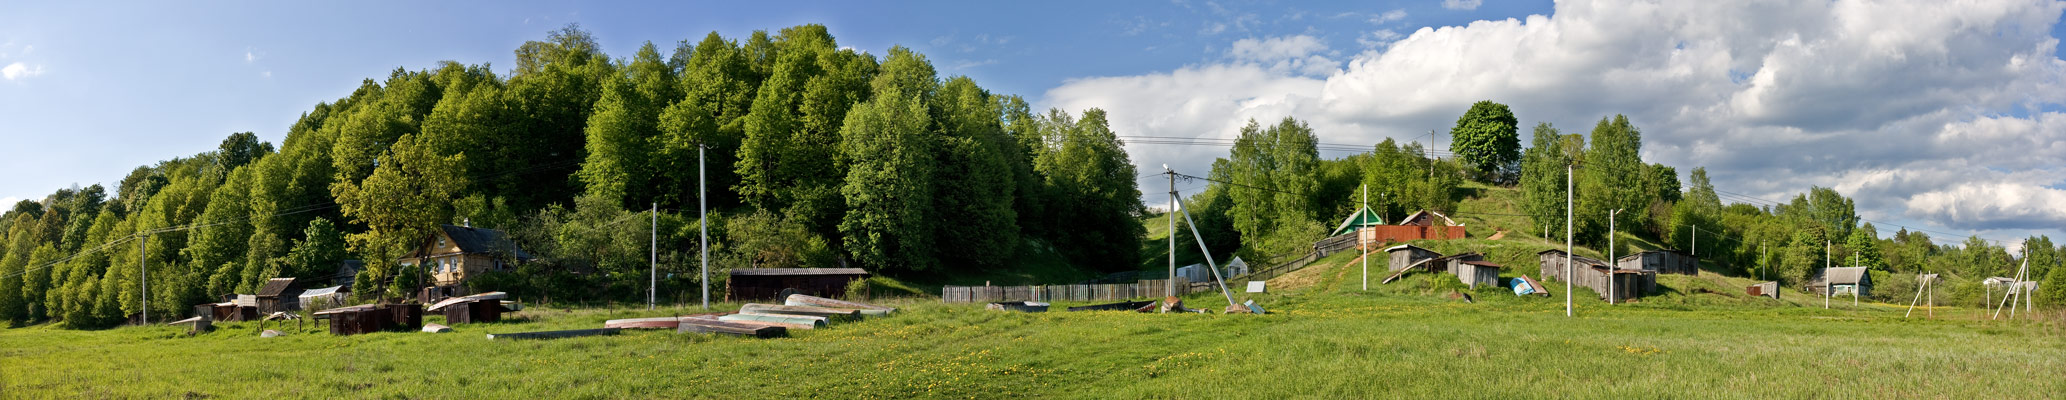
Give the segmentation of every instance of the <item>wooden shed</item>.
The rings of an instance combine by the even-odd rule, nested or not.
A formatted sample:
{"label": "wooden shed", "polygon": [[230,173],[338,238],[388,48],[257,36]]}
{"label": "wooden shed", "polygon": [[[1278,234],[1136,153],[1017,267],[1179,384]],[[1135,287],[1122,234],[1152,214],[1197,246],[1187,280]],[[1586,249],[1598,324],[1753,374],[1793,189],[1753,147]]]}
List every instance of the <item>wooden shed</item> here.
{"label": "wooden shed", "polygon": [[1656,272],[1630,268],[1615,268],[1600,260],[1581,256],[1572,256],[1572,276],[1565,276],[1565,252],[1553,249],[1538,252],[1542,276],[1568,282],[1575,286],[1588,288],[1599,294],[1602,299],[1618,302],[1641,297],[1656,290]]}
{"label": "wooden shed", "polygon": [[257,306],[259,314],[270,314],[276,312],[290,312],[299,310],[299,298],[300,290],[296,287],[294,278],[273,278],[266,282],[257,295]]}
{"label": "wooden shed", "polygon": [[1499,286],[1499,276],[1502,265],[1480,260],[1459,260],[1451,260],[1448,266],[1450,273],[1457,276],[1460,281],[1475,289],[1480,285],[1486,285]]}
{"label": "wooden shed", "polygon": [[852,282],[865,279],[869,274],[861,268],[755,268],[751,269],[733,269],[727,282],[726,301],[776,300],[777,295],[786,289],[795,289],[793,293],[832,298],[845,298],[847,286]]}
{"label": "wooden shed", "polygon": [[1398,271],[1421,261],[1440,257],[1440,254],[1431,250],[1411,245],[1400,245],[1385,249],[1388,254],[1390,271]]}
{"label": "wooden shed", "polygon": [[507,297],[504,292],[491,292],[478,295],[450,298],[430,306],[426,310],[432,312],[441,312],[445,315],[447,324],[457,324],[499,321],[502,313],[512,311],[501,304],[501,300]]}
{"label": "wooden shed", "polygon": [[314,314],[318,319],[328,319],[331,333],[338,335],[348,335],[377,332],[393,329],[415,329],[421,326],[423,307],[419,304],[367,304],[325,310]]}
{"label": "wooden shed", "polygon": [[1774,281],[1766,281],[1746,287],[1746,295],[1768,297],[1775,299],[1779,299],[1780,294],[1778,290],[1778,282]]}
{"label": "wooden shed", "polygon": [[227,302],[196,305],[194,309],[195,315],[205,317],[212,321],[224,322],[245,321],[256,321],[259,317],[256,306],[243,306],[234,301],[225,301]]}
{"label": "wooden shed", "polygon": [[1623,269],[1637,269],[1656,272],[1662,274],[1698,275],[1698,258],[1686,253],[1674,250],[1649,250],[1626,256],[1619,259],[1616,264]]}

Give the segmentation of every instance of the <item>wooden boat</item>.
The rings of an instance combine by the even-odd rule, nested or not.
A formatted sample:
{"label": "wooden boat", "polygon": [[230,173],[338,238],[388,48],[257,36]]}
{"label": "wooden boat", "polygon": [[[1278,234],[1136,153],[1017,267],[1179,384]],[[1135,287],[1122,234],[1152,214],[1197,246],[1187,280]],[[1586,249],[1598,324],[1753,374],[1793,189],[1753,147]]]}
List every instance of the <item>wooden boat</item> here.
{"label": "wooden boat", "polygon": [[1043,302],[1032,302],[1016,301],[1014,302],[997,302],[989,303],[987,307],[989,310],[1002,311],[1037,312],[1046,312],[1051,304]]}

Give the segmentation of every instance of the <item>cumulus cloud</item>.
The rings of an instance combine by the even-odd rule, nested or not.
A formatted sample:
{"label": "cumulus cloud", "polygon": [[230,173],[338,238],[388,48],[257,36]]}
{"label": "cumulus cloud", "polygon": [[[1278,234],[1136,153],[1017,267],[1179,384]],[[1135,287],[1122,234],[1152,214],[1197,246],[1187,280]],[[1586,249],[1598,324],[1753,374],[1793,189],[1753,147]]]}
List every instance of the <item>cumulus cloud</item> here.
{"label": "cumulus cloud", "polygon": [[33,77],[42,74],[44,70],[41,65],[31,66],[23,62],[15,62],[0,68],[0,77],[10,81],[14,81]]}
{"label": "cumulus cloud", "polygon": [[1444,8],[1454,10],[1473,10],[1482,5],[1482,0],[1443,0],[1442,5]]}
{"label": "cumulus cloud", "polygon": [[[2059,160],[2066,159],[2066,115],[2043,111],[2066,101],[2066,62],[2057,57],[2058,38],[2049,36],[2066,3],[2032,0],[1994,0],[1952,4],[1933,1],[1646,2],[1644,1],[1557,2],[1553,13],[1399,32],[1381,28],[1354,36],[1366,49],[1327,74],[1278,64],[1324,54],[1325,44],[1306,35],[1237,41],[1223,61],[1162,73],[1071,80],[1047,93],[1046,104],[1069,109],[1104,107],[1122,135],[1230,137],[1245,120],[1294,116],[1310,122],[1326,143],[1373,143],[1385,137],[1405,139],[1447,129],[1472,102],[1489,99],[1511,105],[1525,125],[1549,121],[1568,133],[1584,133],[1602,117],[1625,113],[1644,131],[1644,160],[1678,167],[1681,172],[1704,165],[1722,189],[1782,200],[1817,184],[1857,197],[1867,218],[1916,218],[1966,229],[2024,229],[2029,221],[2066,222],[2066,203],[2056,188],[2066,185]],[[1226,149],[1179,151],[1140,146],[1129,149],[1143,166],[1167,163],[1200,171]],[[1981,200],[1989,190],[2025,197],[2021,200]],[[1476,1],[1450,1],[1474,8]]]}
{"label": "cumulus cloud", "polygon": [[1341,63],[1325,56],[1329,47],[1316,37],[1304,35],[1260,39],[1250,38],[1235,41],[1226,54],[1238,63],[1251,63],[1262,65],[1269,70],[1280,74],[1291,73],[1302,75],[1326,75],[1335,71],[1340,67]]}

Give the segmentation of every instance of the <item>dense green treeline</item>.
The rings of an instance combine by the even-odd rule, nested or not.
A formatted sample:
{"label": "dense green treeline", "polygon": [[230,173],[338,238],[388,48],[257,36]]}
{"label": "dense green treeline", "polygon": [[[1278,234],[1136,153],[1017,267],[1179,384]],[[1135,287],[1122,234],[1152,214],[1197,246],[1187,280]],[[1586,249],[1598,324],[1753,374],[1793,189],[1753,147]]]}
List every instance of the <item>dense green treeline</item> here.
{"label": "dense green treeline", "polygon": [[[1906,301],[1917,292],[1917,273],[1942,273],[1938,298],[1957,304],[1980,305],[1991,292],[1980,282],[1989,277],[2013,275],[2024,260],[2030,263],[2030,280],[2041,280],[2041,303],[2066,303],[2066,268],[2059,267],[2066,249],[2043,235],[2026,239],[2022,255],[2008,254],[2003,244],[1973,236],[1956,245],[1935,243],[1928,233],[1900,228],[1885,237],[1878,226],[1859,218],[1854,201],[1829,188],[1814,187],[1784,203],[1725,202],[1703,167],[1690,170],[1683,185],[1675,167],[1641,161],[1642,131],[1624,116],[1603,117],[1587,134],[1567,134],[1546,122],[1533,126],[1528,147],[1520,147],[1518,123],[1506,106],[1488,101],[1474,104],[1449,131],[1457,138],[1449,148],[1454,157],[1438,158],[1415,142],[1400,146],[1388,138],[1368,152],[1335,159],[1320,159],[1315,145],[1319,134],[1292,117],[1267,127],[1252,122],[1243,128],[1229,156],[1213,163],[1211,185],[1186,199],[1200,231],[1221,259],[1236,254],[1255,261],[1304,254],[1357,207],[1367,186],[1371,208],[1395,220],[1415,210],[1453,211],[1464,179],[1515,187],[1520,195],[1518,208],[1538,226],[1516,228],[1562,240],[1569,194],[1575,243],[1595,248],[1607,248],[1611,211],[1615,231],[1697,254],[1716,272],[1779,281],[1793,288],[1807,285],[1823,266],[1870,266],[1876,300]],[[1193,237],[1187,226],[1178,226],[1180,263],[1204,262],[1189,246]],[[1614,241],[1619,255],[1641,250],[1628,240]],[[2002,289],[1991,290],[1998,303]]]}
{"label": "dense green treeline", "polygon": [[475,290],[504,290],[542,300],[609,301],[644,297],[650,239],[658,236],[663,296],[682,294],[697,283],[698,204],[708,202],[714,278],[733,267],[864,267],[894,274],[982,271],[1014,267],[1024,252],[1051,247],[1084,269],[1123,270],[1138,263],[1140,196],[1133,183],[1136,172],[1101,110],[1035,112],[1018,96],[991,93],[967,77],[940,77],[925,56],[898,46],[879,56],[840,47],[823,25],[804,25],[732,40],[713,33],[697,41],[681,41],[667,55],[649,42],[629,58],[611,58],[588,33],[571,26],[516,48],[516,67],[508,72],[448,61],[426,70],[397,69],[301,116],[277,148],[249,133],[233,134],[213,151],[139,167],[108,190],[98,184],[12,205],[0,221],[0,318],[10,324],[60,321],[72,327],[105,327],[141,312],[146,297],[154,319],[179,316],[226,293],[252,293],[267,278],[288,276],[328,283],[344,260],[368,260],[351,280],[360,299],[400,298],[418,286],[418,271],[393,263],[444,223],[503,229],[536,261],[469,281]]}

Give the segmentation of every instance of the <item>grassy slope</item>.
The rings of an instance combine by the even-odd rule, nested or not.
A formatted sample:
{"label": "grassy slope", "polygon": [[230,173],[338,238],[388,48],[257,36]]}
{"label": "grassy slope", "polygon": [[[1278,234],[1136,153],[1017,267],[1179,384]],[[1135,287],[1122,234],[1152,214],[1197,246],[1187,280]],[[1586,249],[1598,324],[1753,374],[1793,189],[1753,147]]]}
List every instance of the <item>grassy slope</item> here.
{"label": "grassy slope", "polygon": [[[984,311],[979,305],[945,305],[921,299],[893,301],[906,309],[898,314],[767,341],[658,332],[544,341],[488,341],[482,333],[591,328],[607,319],[698,312],[694,310],[525,310],[504,323],[461,325],[452,334],[384,333],[340,338],[314,331],[270,339],[256,338],[251,324],[232,323],[213,333],[185,339],[172,327],[136,327],[99,331],[69,331],[46,326],[0,330],[0,392],[10,397],[360,397],[772,398],[1049,397],[1082,398],[1660,397],[1806,397],[2045,398],[2066,391],[2065,315],[2050,310],[2046,322],[1988,320],[1972,309],[1939,308],[1936,319],[1902,319],[1902,306],[1839,302],[1827,311],[1817,298],[1788,291],[1783,301],[1743,296],[1740,289],[1751,280],[1711,275],[1661,277],[1664,293],[1630,304],[1609,307],[1584,290],[1574,298],[1577,318],[1564,317],[1564,298],[1518,297],[1496,287],[1477,290],[1474,304],[1446,299],[1433,283],[1446,275],[1422,274],[1362,291],[1354,253],[1340,253],[1274,282],[1271,294],[1236,293],[1235,300],[1255,299],[1273,315],[1168,315],[1115,312],[1022,314]],[[1476,250],[1512,267],[1506,274],[1533,273],[1533,252],[1550,245],[1517,229],[1502,240],[1427,242],[1441,251]],[[1526,217],[1465,216],[1473,237],[1485,238],[1494,227],[1518,226]],[[1227,301],[1217,292],[1187,296],[1193,307],[1219,309]],[[1462,214],[1502,209],[1496,195],[1465,202]]]}

